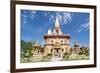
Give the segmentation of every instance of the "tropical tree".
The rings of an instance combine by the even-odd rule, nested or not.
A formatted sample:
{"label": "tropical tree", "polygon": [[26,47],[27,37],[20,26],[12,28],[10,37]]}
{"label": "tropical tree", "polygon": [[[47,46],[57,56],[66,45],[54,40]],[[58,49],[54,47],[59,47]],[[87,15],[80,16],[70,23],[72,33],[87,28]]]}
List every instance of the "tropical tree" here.
{"label": "tropical tree", "polygon": [[32,50],[32,42],[26,42],[22,40],[21,41],[21,50],[23,58],[27,58],[27,60],[28,62],[31,56],[32,58],[32,53],[33,55]]}

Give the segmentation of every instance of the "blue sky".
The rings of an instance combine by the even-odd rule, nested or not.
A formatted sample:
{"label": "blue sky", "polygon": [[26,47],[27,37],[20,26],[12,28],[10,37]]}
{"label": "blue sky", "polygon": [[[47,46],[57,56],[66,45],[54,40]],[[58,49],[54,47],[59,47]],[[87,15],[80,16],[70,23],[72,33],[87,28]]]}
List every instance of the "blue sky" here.
{"label": "blue sky", "polygon": [[89,20],[89,13],[85,13],[81,12],[82,13],[76,12],[67,12],[51,11],[39,11],[35,10],[37,11],[31,10],[21,10],[21,39],[25,41],[36,41],[42,45],[45,43],[44,40],[43,36],[46,34],[47,34],[48,29],[51,28],[52,30],[54,29],[54,25],[55,23],[56,17],[58,17],[61,27],[62,32],[66,34],[67,33],[69,33],[70,37],[70,41],[71,47],[76,40],[80,45],[85,45],[85,46],[89,45],[89,31],[90,33],[89,28],[90,23]]}

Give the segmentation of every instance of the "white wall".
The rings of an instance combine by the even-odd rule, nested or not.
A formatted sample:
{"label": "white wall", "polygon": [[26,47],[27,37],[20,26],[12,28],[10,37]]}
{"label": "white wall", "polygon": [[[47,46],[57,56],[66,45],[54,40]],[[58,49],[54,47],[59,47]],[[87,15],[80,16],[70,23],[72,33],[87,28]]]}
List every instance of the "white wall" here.
{"label": "white wall", "polygon": [[[8,0],[0,0],[0,73],[10,73],[10,1]],[[97,27],[98,31],[97,29],[98,33],[97,31],[98,36],[96,37],[99,37],[97,40],[97,62],[98,60],[97,64],[97,68],[90,68],[76,69],[60,70],[47,71],[43,71],[35,72],[34,73],[52,73],[50,72],[54,73],[58,73],[56,72],[61,73],[59,72],[66,73],[99,73],[100,71],[100,57],[99,59],[100,53],[100,44],[99,46],[100,40],[100,33],[99,34],[100,30],[100,19],[99,21],[100,17],[100,1],[98,0],[33,0],[36,1],[50,2],[63,3],[71,3],[75,4],[73,3],[78,4],[87,4],[92,5],[90,4],[95,5],[97,5],[97,25],[98,23]],[[32,73],[34,72],[30,72]]]}

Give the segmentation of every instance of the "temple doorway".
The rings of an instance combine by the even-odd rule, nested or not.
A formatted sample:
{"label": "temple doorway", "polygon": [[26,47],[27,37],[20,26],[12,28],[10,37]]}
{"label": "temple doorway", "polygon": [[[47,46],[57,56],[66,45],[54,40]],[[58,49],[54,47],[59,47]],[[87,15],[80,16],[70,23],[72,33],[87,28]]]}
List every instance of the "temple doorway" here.
{"label": "temple doorway", "polygon": [[54,48],[54,52],[53,53],[54,55],[52,56],[57,57],[61,57],[61,55],[60,48]]}
{"label": "temple doorway", "polygon": [[53,50],[52,53],[52,61],[60,61],[62,59],[61,48],[53,48],[55,49],[51,49]]}

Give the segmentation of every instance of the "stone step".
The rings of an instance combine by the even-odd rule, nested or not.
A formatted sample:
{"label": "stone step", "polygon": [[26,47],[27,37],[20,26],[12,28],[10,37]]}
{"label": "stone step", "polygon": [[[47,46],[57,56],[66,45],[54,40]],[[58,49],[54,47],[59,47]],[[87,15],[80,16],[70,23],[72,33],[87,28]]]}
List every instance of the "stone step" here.
{"label": "stone step", "polygon": [[62,60],[62,57],[52,57],[52,60],[50,61],[58,61]]}

